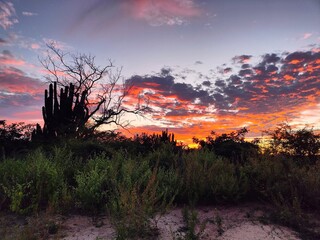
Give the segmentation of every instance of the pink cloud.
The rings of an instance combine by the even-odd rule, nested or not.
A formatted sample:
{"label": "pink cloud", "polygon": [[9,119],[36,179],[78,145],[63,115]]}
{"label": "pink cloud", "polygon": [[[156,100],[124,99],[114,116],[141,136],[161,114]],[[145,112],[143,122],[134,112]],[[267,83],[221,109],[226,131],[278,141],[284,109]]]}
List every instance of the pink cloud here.
{"label": "pink cloud", "polygon": [[31,119],[33,123],[34,122],[41,122],[42,120],[41,110],[40,108],[37,110],[32,110],[21,112],[17,112],[11,115],[15,118],[19,119],[23,119],[25,122],[27,119],[29,123]]}
{"label": "pink cloud", "polygon": [[14,25],[16,23],[18,23],[18,19],[16,17],[16,12],[14,7],[12,3],[10,2],[0,2],[0,26],[4,29],[6,30],[7,29]]}
{"label": "pink cloud", "polygon": [[40,45],[36,43],[32,43],[31,46],[32,49],[39,49],[41,46]]}
{"label": "pink cloud", "polygon": [[193,0],[164,0],[160,1],[152,0],[131,0],[124,5],[134,18],[143,20],[147,21],[150,25],[154,26],[167,25],[180,25],[187,22],[188,18],[196,17],[201,15],[202,11],[198,8]]}
{"label": "pink cloud", "polygon": [[305,40],[310,38],[313,34],[311,33],[304,33],[302,39]]}
{"label": "pink cloud", "polygon": [[20,66],[25,65],[25,62],[23,60],[15,58],[11,53],[11,52],[7,50],[3,50],[0,54],[0,64],[3,65],[7,65]]}
{"label": "pink cloud", "polygon": [[40,80],[26,76],[25,73],[18,69],[11,67],[10,68],[6,68],[1,70],[0,73],[0,79],[1,91],[3,91],[7,92],[11,94],[26,94],[26,93],[34,95],[43,93],[44,85]]}

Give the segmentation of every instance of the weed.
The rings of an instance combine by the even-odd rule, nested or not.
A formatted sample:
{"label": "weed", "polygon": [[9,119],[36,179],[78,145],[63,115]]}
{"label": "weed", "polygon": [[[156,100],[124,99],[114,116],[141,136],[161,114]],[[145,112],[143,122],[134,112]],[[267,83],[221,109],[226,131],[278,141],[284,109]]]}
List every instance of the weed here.
{"label": "weed", "polygon": [[186,240],[196,240],[201,239],[204,233],[207,224],[207,220],[200,222],[199,217],[198,219],[198,214],[192,207],[191,209],[188,207],[184,207],[182,210],[182,214],[185,226],[181,229],[180,230],[186,233],[183,235],[177,233],[175,237],[179,240],[185,239]]}
{"label": "weed", "polygon": [[219,236],[221,236],[224,232],[223,227],[222,229],[222,225],[223,221],[222,218],[218,213],[215,217],[215,222],[217,226],[218,229],[217,230]]}

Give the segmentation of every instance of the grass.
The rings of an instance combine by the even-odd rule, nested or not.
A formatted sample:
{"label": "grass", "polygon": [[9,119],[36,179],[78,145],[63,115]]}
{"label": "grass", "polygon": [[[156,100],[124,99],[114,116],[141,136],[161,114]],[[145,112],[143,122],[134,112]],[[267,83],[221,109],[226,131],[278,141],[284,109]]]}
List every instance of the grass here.
{"label": "grass", "polygon": [[[109,214],[117,232],[117,239],[137,238],[142,236],[149,237],[154,229],[149,219],[159,213],[164,212],[174,204],[197,205],[195,204],[236,203],[250,200],[269,202],[278,210],[276,215],[269,217],[278,223],[290,226],[307,235],[312,235],[311,230],[301,223],[308,223],[305,212],[311,209],[315,211],[320,211],[320,164],[310,165],[297,164],[296,160],[268,155],[255,156],[242,164],[231,162],[205,149],[194,151],[174,151],[173,146],[168,144],[163,145],[157,149],[143,154],[131,153],[125,150],[99,147],[97,151],[83,158],[77,152],[81,143],[70,146],[56,146],[49,149],[38,149],[31,152],[26,157],[7,159],[0,163],[0,211],[10,211],[24,215],[34,215],[49,208],[52,212],[67,212],[78,211],[92,215]],[[198,223],[196,213],[188,208],[184,214],[187,230],[186,239],[199,239],[202,231],[196,232],[195,227]],[[216,222],[223,234],[222,223],[217,217]],[[56,225],[48,223],[50,231],[56,231]]]}

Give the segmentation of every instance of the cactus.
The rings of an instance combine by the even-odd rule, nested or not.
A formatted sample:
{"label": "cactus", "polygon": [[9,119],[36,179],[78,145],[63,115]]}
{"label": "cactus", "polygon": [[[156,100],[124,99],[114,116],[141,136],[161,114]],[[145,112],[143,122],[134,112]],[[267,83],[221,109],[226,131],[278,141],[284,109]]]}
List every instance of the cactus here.
{"label": "cactus", "polygon": [[162,131],[161,137],[159,134],[158,137],[160,140],[160,142],[168,142],[175,143],[174,137],[174,133],[172,133],[168,134],[168,129],[164,130],[166,131]]}
{"label": "cactus", "polygon": [[156,134],[154,133],[149,135],[145,133],[139,134],[141,135],[138,134],[135,136],[134,141],[144,146],[148,149],[155,149],[160,147],[161,143],[169,143],[173,145],[173,146],[177,146],[177,143],[174,138],[175,137],[173,133],[168,134],[168,130],[167,128],[164,132],[163,130],[161,134]]}
{"label": "cactus", "polygon": [[57,83],[55,82],[49,85],[49,90],[45,89],[45,103],[42,108],[42,112],[44,123],[43,130],[38,124],[33,133],[33,138],[37,138],[37,136],[43,136],[47,137],[52,138],[63,136],[78,136],[84,128],[86,123],[89,118],[88,109],[85,102],[87,95],[87,91],[83,91],[79,100],[79,94],[75,94],[74,89],[74,85],[70,82],[70,86],[66,86],[60,90],[60,101],[58,101],[57,87]]}

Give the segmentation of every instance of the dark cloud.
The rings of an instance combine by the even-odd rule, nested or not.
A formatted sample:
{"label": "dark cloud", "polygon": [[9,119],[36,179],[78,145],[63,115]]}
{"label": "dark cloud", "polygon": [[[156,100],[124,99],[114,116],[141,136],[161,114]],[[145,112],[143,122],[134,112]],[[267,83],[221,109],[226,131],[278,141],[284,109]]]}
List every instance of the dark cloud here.
{"label": "dark cloud", "polygon": [[204,63],[201,61],[197,61],[196,60],[195,65],[200,65]]}
{"label": "dark cloud", "polygon": [[173,109],[169,111],[166,115],[166,116],[170,117],[175,116],[173,117],[180,116],[187,116],[191,114],[197,114],[197,111],[193,110],[179,109]]}
{"label": "dark cloud", "polygon": [[229,68],[224,68],[223,71],[223,73],[227,74],[228,73],[232,71],[232,68],[228,67]]}
{"label": "dark cloud", "polygon": [[278,67],[274,65],[269,65],[268,67],[267,65],[266,71],[269,72],[274,72],[278,71]]}
{"label": "dark cloud", "polygon": [[263,65],[270,64],[270,63],[275,64],[279,62],[281,58],[276,54],[274,53],[270,54],[265,54],[263,57],[262,65],[263,63]]}
{"label": "dark cloud", "polygon": [[[318,105],[320,101],[320,51],[311,50],[306,52],[276,53],[265,54],[256,62],[244,63],[252,57],[248,55],[236,56],[234,64],[220,66],[203,80],[206,75],[197,73],[191,70],[184,70],[183,74],[189,77],[188,72],[199,79],[192,84],[181,82],[180,74],[173,75],[173,70],[161,71],[158,75],[146,76],[134,76],[126,81],[134,85],[134,94],[142,92],[150,98],[150,105],[154,110],[153,114],[160,123],[167,126],[174,125],[184,126],[185,123],[190,127],[197,126],[202,128],[211,121],[210,126],[223,127],[228,126],[233,128],[251,122],[256,128],[256,132],[270,125],[301,116],[301,111]],[[205,119],[205,123],[200,119]]]}
{"label": "dark cloud", "polygon": [[[239,72],[239,75],[240,76],[235,75],[231,75],[229,79],[229,80],[231,84],[232,85],[237,84],[241,84],[242,83],[241,78],[242,77],[238,77],[241,76]],[[245,70],[241,70],[240,72],[243,71]]]}
{"label": "dark cloud", "polygon": [[211,100],[208,93],[204,90],[200,90],[190,84],[182,83],[176,83],[171,75],[169,75],[164,77],[152,76],[143,77],[139,76],[135,76],[128,80],[131,84],[132,82],[134,86],[144,88],[149,87],[155,90],[159,93],[165,97],[176,96],[180,100],[193,102],[195,99],[199,98],[203,104],[208,104]]}
{"label": "dark cloud", "polygon": [[298,51],[300,52],[294,52],[289,54],[285,57],[284,62],[290,63],[291,62],[295,60],[300,61],[309,61],[316,60],[318,56],[318,54],[314,54],[314,53],[310,51],[304,52]]}
{"label": "dark cloud", "polygon": [[7,43],[7,41],[5,39],[1,38],[0,39],[0,45],[3,45]]}
{"label": "dark cloud", "polygon": [[162,76],[166,76],[170,74],[172,71],[172,69],[168,67],[165,67],[161,69],[161,74]]}
{"label": "dark cloud", "polygon": [[207,80],[208,81],[203,81],[202,84],[203,86],[210,87],[211,86],[211,82]]}
{"label": "dark cloud", "polygon": [[9,59],[14,58],[14,57],[10,51],[8,50],[3,50],[0,55],[0,58],[3,59]]}
{"label": "dark cloud", "polygon": [[251,67],[251,65],[249,64],[244,64],[240,67],[243,69],[246,69]]}
{"label": "dark cloud", "polygon": [[226,83],[224,80],[216,80],[215,82],[215,86],[220,87],[225,87]]}
{"label": "dark cloud", "polygon": [[243,64],[250,60],[252,56],[250,55],[239,55],[241,56],[236,56],[232,58],[232,59],[234,63],[238,63]]}
{"label": "dark cloud", "polygon": [[239,71],[239,76],[243,77],[246,76],[254,74],[253,73],[252,69],[243,69]]}
{"label": "dark cloud", "polygon": [[[167,116],[177,116],[182,114],[184,110],[190,114],[193,111],[186,109],[189,108],[185,105],[192,105],[195,107],[204,107],[208,106],[213,103],[214,98],[206,91],[201,89],[201,86],[194,86],[190,84],[184,83],[176,82],[174,77],[170,75],[164,76],[134,76],[127,80],[127,83],[131,84],[135,87],[132,88],[133,94],[137,94],[145,91],[145,95],[151,100],[151,105],[157,106],[163,108],[168,109]],[[210,82],[205,83],[209,86]],[[148,92],[147,89],[152,90]]]}
{"label": "dark cloud", "polygon": [[320,80],[318,76],[320,75],[320,52],[305,51],[307,52],[296,52],[279,55],[273,53],[264,55],[261,60],[253,67],[245,66],[245,69],[239,70],[237,74],[233,74],[223,82],[222,80],[216,81],[216,87],[215,91],[220,93],[215,95],[215,103],[219,110],[223,112],[238,109],[244,109],[239,112],[260,114],[261,113],[270,113],[280,111],[286,111],[290,112],[289,110],[300,106],[309,102],[311,98],[319,102],[320,98],[319,94],[320,84]]}
{"label": "dark cloud", "polygon": [[[19,93],[13,94],[10,92],[0,91],[0,101],[1,109],[4,111],[8,111],[8,109],[12,109],[18,107],[27,107],[37,105],[39,106],[39,112],[41,109],[41,105],[43,101],[42,96],[42,94],[35,94],[35,95],[27,93]],[[3,114],[6,115],[8,114]]]}

